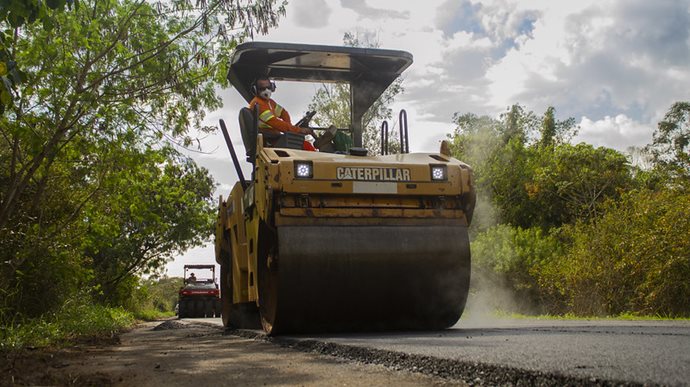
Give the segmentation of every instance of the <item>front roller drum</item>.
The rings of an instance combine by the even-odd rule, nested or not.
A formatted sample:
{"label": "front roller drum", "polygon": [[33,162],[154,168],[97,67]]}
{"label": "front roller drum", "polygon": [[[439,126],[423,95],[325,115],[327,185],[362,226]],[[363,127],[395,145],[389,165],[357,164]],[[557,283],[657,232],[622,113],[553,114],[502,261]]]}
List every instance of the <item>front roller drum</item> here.
{"label": "front roller drum", "polygon": [[278,248],[259,261],[259,300],[262,325],[269,334],[309,332],[405,330],[434,330],[447,328],[455,324],[463,312],[469,288],[470,272],[470,255],[467,228],[462,226],[400,226],[396,227],[364,226],[315,227],[291,226],[277,228]]}

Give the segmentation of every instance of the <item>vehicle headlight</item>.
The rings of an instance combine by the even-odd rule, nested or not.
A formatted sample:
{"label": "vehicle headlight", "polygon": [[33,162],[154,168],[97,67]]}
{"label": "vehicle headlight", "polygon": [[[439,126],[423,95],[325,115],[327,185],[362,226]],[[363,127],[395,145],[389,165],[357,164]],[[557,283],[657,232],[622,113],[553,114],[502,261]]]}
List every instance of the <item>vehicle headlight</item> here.
{"label": "vehicle headlight", "polygon": [[443,181],[447,180],[447,167],[444,165],[431,165],[431,179],[435,181]]}
{"label": "vehicle headlight", "polygon": [[294,165],[295,169],[295,178],[313,178],[313,165],[311,161],[295,161]]}

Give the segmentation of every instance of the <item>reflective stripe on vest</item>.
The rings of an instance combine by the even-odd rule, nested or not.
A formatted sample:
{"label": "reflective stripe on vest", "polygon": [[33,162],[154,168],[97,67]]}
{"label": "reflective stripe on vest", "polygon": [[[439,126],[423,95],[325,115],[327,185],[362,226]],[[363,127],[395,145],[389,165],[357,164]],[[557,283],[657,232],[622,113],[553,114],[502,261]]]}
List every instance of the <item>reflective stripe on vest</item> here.
{"label": "reflective stripe on vest", "polygon": [[266,110],[260,114],[259,117],[259,128],[264,129],[272,129],[271,125],[268,124],[268,121],[276,117],[274,115],[270,110]]}
{"label": "reflective stripe on vest", "polygon": [[276,103],[276,106],[274,110],[276,116],[280,117],[282,115],[283,107]]}
{"label": "reflective stripe on vest", "polygon": [[275,117],[273,113],[269,110],[266,110],[259,115],[259,119],[264,122],[268,122],[271,119]]}

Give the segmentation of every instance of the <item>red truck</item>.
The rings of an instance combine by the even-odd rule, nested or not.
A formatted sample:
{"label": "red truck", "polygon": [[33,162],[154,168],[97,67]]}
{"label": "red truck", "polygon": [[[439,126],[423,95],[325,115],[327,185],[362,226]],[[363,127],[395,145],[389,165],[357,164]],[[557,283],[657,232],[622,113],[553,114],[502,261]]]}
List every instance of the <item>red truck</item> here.
{"label": "red truck", "polygon": [[[178,318],[215,317],[220,317],[221,313],[221,306],[219,290],[215,275],[215,265],[185,265],[183,285],[179,290],[178,313]],[[207,274],[210,270],[210,276]]]}

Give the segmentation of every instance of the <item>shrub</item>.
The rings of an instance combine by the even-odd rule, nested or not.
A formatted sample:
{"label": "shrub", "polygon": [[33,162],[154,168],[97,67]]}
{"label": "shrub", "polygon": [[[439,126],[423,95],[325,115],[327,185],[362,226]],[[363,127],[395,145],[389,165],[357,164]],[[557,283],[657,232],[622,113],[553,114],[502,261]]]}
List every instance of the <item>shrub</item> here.
{"label": "shrub", "polygon": [[81,294],[68,299],[56,312],[44,315],[39,318],[28,319],[1,326],[0,331],[0,350],[11,350],[28,347],[55,345],[60,345],[80,337],[111,336],[121,329],[131,326],[134,322],[132,314],[121,308],[112,308],[93,303],[88,296]]}
{"label": "shrub", "polygon": [[588,223],[580,223],[563,229],[564,235],[572,242],[566,254],[559,259],[550,262],[541,273],[540,285],[550,288],[564,297],[571,311],[581,315],[616,315],[627,313],[675,317],[690,316],[690,236],[690,197],[685,190],[667,190],[655,192],[644,190],[627,192],[618,202],[608,202],[602,216]]}
{"label": "shrub", "polygon": [[539,228],[531,228],[525,229],[503,225],[497,225],[478,235],[472,243],[473,267],[473,290],[483,295],[489,295],[485,302],[503,311],[524,313],[543,312],[546,304],[550,302],[542,292],[538,285],[538,277],[542,266],[551,261],[559,253],[560,249],[557,239],[551,235],[547,235]]}

